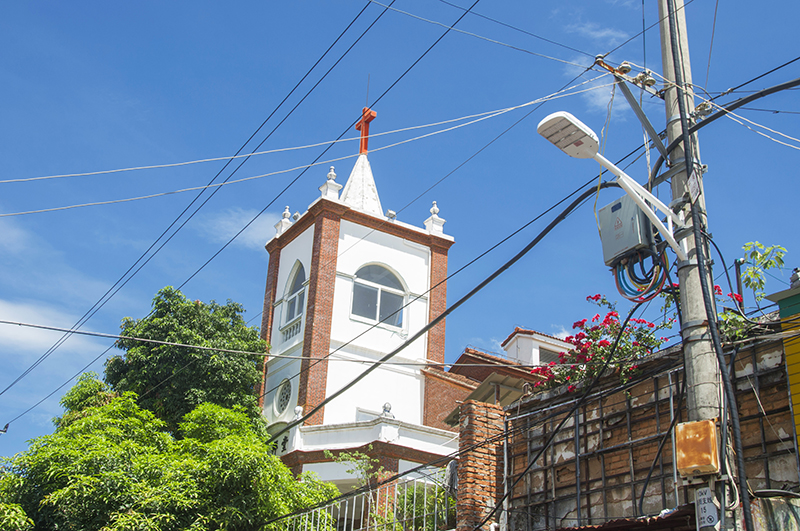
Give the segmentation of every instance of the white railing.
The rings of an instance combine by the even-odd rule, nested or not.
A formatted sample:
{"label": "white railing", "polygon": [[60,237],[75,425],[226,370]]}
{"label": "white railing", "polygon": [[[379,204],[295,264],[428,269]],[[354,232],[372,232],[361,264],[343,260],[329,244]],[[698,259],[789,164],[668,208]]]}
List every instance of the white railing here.
{"label": "white railing", "polygon": [[288,531],[441,531],[455,529],[455,500],[448,493],[439,480],[441,475],[438,471],[435,480],[430,476],[423,478],[405,479],[365,492],[341,498],[336,502],[288,518],[278,523],[279,528]]}
{"label": "white railing", "polygon": [[283,329],[282,332],[283,342],[287,341],[298,334],[301,329],[301,319],[291,325]]}

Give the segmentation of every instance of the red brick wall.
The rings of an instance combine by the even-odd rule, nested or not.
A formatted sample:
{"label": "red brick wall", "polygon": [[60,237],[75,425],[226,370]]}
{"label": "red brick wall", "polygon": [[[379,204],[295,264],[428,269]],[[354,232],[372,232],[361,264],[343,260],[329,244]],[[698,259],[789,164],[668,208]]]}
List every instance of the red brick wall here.
{"label": "red brick wall", "polygon": [[[461,405],[460,422],[458,478],[457,531],[472,531],[488,515],[502,495],[502,439],[485,445],[485,440],[503,434],[503,423],[504,415],[502,407],[470,400]],[[488,529],[491,522],[499,520],[499,511],[482,529]]]}
{"label": "red brick wall", "polygon": [[444,419],[458,406],[458,402],[463,400],[475,389],[450,381],[444,376],[439,377],[438,373],[444,372],[436,368],[423,369],[424,381],[424,406],[423,425],[450,431],[458,431],[458,429],[444,423]]}
{"label": "red brick wall", "polygon": [[[447,307],[446,297],[447,293],[447,248],[436,245],[431,245],[430,283],[431,289],[429,296],[429,323],[445,311]],[[445,319],[427,332],[427,358],[434,363],[443,363],[445,351]]]}
{"label": "red brick wall", "polygon": [[[309,280],[303,350],[303,359],[298,387],[298,405],[303,406],[305,415],[326,398],[326,391],[328,360],[311,360],[307,358],[322,358],[329,354],[335,282],[341,213],[331,209],[321,209],[315,214],[314,235]],[[305,421],[306,425],[322,424],[324,417],[324,407]]]}

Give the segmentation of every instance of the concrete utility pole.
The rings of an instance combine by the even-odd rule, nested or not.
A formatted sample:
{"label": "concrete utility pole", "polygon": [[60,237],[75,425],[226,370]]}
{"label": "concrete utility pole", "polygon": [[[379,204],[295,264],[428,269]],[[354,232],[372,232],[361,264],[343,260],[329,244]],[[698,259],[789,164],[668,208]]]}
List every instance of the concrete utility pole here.
{"label": "concrete utility pole", "polygon": [[[689,258],[689,262],[678,262],[678,274],[683,322],[682,335],[686,362],[687,396],[688,417],[690,421],[713,419],[720,416],[720,370],[710,335],[698,271],[695,248],[697,243],[690,233],[683,241]],[[668,145],[683,135],[679,111],[679,98],[683,97],[687,114],[695,110],[691,86],[692,81],[683,0],[658,0],[659,12],[663,74],[669,82],[664,93],[667,121]],[[696,139],[693,135],[695,161],[687,161],[685,169],[672,177],[672,198],[676,200],[689,195],[689,176],[694,168],[700,193],[695,205],[705,223],[706,211]],[[673,1],[679,52],[674,61],[667,2]],[[685,161],[684,144],[680,144],[670,154],[670,163],[672,167]],[[693,226],[689,205],[687,202],[682,208],[687,227]],[[681,77],[685,88],[684,95],[672,84]],[[682,75],[676,77],[676,67]],[[709,285],[713,286],[709,271]]]}

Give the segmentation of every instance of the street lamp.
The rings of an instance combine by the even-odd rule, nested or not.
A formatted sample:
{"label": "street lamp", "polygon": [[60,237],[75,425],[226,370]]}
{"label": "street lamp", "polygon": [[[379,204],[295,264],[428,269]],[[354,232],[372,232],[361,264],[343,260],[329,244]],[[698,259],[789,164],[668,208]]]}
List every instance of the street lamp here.
{"label": "street lamp", "polygon": [[[538,124],[537,132],[569,156],[582,159],[593,158],[617,177],[616,181],[646,215],[675,252],[679,260],[686,261],[688,256],[685,251],[673,236],[673,225],[683,229],[685,225],[681,219],[657,198],[620,169],[599,153],[599,143],[597,135],[588,127],[570,113],[561,111],[548,115]],[[665,214],[667,218],[667,226],[660,220],[648,203]]]}

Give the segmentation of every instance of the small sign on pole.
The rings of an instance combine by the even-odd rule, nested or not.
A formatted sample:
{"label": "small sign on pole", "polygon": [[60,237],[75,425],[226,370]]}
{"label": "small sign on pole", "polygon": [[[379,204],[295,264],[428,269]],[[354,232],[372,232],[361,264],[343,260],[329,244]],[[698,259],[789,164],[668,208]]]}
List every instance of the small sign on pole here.
{"label": "small sign on pole", "polygon": [[690,195],[691,202],[695,203],[699,197],[700,193],[700,184],[699,179],[697,175],[696,170],[693,169],[688,179],[688,187]]}
{"label": "small sign on pole", "polygon": [[695,490],[695,501],[696,523],[698,530],[702,529],[715,528],[719,522],[719,510],[713,492],[710,487],[702,487]]}

